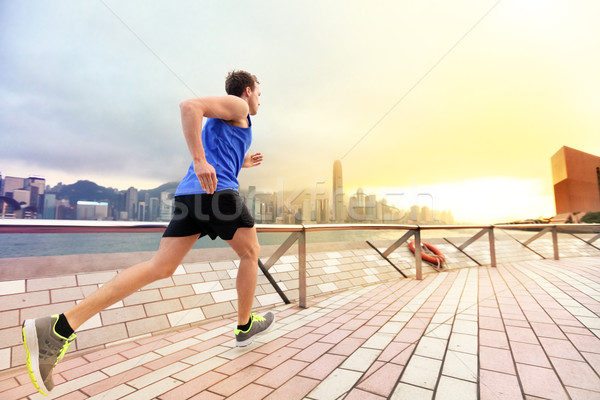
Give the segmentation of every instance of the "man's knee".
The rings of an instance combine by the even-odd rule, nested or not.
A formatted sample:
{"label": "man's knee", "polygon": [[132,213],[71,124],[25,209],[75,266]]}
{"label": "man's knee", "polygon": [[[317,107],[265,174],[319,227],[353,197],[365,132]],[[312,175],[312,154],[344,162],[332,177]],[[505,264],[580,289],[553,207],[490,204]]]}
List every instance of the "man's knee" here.
{"label": "man's knee", "polygon": [[170,277],[175,271],[182,261],[185,255],[193,245],[197,239],[197,234],[185,237],[163,237],[160,244],[157,252],[151,260],[152,269],[151,269],[155,279],[162,279]]}
{"label": "man's knee", "polygon": [[152,269],[151,269],[154,275],[154,280],[164,279],[168,278],[173,275],[173,274],[179,265],[178,263],[171,262],[164,260],[160,260],[156,257],[151,260]]}
{"label": "man's knee", "polygon": [[258,259],[260,255],[260,246],[258,242],[255,243],[250,245],[243,251],[239,254],[240,258],[245,259],[258,260]]}
{"label": "man's knee", "polygon": [[258,260],[260,253],[260,247],[256,233],[255,228],[244,228],[238,230],[234,236],[233,240],[227,241],[228,243],[234,250],[242,260],[249,259]]}

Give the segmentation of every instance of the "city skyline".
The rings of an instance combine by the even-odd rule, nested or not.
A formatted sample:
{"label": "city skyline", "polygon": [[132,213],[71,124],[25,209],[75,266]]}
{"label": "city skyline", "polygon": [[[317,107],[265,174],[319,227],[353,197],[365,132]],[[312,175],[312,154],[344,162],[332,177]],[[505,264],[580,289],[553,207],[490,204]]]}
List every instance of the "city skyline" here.
{"label": "city skyline", "polygon": [[[176,183],[172,182],[156,187],[153,191],[161,190],[159,196],[150,194],[152,190],[146,191],[142,201],[140,191],[131,185],[126,191],[113,188],[101,188],[112,192],[112,199],[97,193],[97,185],[91,181],[80,180],[72,185],[59,184],[54,187],[47,185],[44,176],[25,177],[3,176],[0,171],[0,198],[2,206],[0,218],[19,218],[115,220],[166,221],[170,220],[174,205],[173,198]],[[437,223],[450,224],[454,222],[451,210],[442,210],[414,204],[406,209],[398,208],[385,197],[379,199],[376,195],[367,193],[360,187],[355,193],[345,193],[343,186],[343,177],[341,161],[337,160],[333,163],[332,186],[328,187],[326,181],[319,182],[323,186],[285,192],[282,182],[277,192],[257,191],[255,185],[240,190],[251,213],[259,223],[367,223]],[[96,192],[75,196],[61,193],[62,188],[79,185],[92,186]],[[160,189],[171,185],[168,191]]]}
{"label": "city skyline", "polygon": [[393,194],[399,203],[426,200],[420,193],[429,193],[438,208],[452,209],[458,220],[480,223],[555,215],[549,157],[564,145],[593,154],[600,154],[599,127],[600,58],[596,38],[600,36],[600,3],[588,0],[573,2],[514,1],[396,2],[346,2],[343,10],[332,2],[238,4],[189,2],[176,5],[140,2],[55,2],[40,0],[33,9],[22,2],[3,2],[1,18],[0,56],[4,72],[0,78],[0,156],[7,175],[24,176],[42,171],[49,179],[71,183],[81,176],[105,186],[147,188],[183,178],[190,161],[181,127],[178,104],[189,97],[224,94],[223,78],[230,69],[243,68],[257,75],[261,83],[261,109],[253,121],[254,135],[252,150],[264,154],[263,166],[242,172],[242,185],[276,189],[281,178],[290,189],[308,187],[330,173],[331,160],[343,160],[347,191],[362,187],[367,193]]}
{"label": "city skyline", "polygon": [[[499,221],[510,221],[543,218],[549,218],[555,215],[554,197],[549,185],[537,179],[518,179],[501,176],[427,185],[419,185],[415,183],[402,187],[376,186],[355,184],[347,188],[344,193],[354,193],[359,189],[376,194],[378,198],[388,198],[393,206],[399,209],[409,209],[413,205],[427,201],[430,208],[452,210],[457,220],[467,223],[495,223]],[[292,183],[280,177],[271,179],[269,183],[260,185],[253,181],[253,177],[244,170],[240,176],[240,188],[255,185],[261,193],[272,193],[277,191],[279,186],[285,186],[285,191],[292,192],[300,190],[307,190],[311,187],[327,184],[331,188],[332,183],[325,177],[313,178],[311,183],[305,186]],[[121,185],[106,185],[102,179],[98,181],[92,178],[85,178],[103,186],[122,191],[131,186],[144,190],[150,190],[166,183],[161,181],[148,185],[140,185],[135,182],[121,182]],[[47,182],[65,183],[57,179]],[[73,177],[73,183],[81,179]],[[168,181],[177,184],[177,180]],[[520,193],[516,198],[513,193]]]}
{"label": "city skyline", "polygon": [[[430,223],[435,222],[450,224],[455,222],[451,208],[440,207],[434,193],[426,191],[410,192],[389,188],[384,192],[366,193],[362,187],[345,191],[342,160],[334,160],[331,181],[326,178],[316,181],[310,188],[294,189],[286,188],[284,180],[279,180],[276,191],[253,186],[239,188],[249,205],[252,215],[256,217],[259,223],[286,223],[309,222],[325,223],[366,222]],[[117,203],[126,203],[117,207],[111,201],[100,203],[89,202],[102,197],[84,197],[82,202],[72,199],[56,199],[56,191],[67,185],[59,183],[52,189],[43,176],[33,175],[27,178],[6,176],[0,170],[0,194],[5,200],[2,204],[0,218],[15,216],[6,207],[12,203],[22,205],[23,211],[19,214],[21,218],[35,218],[39,209],[41,218],[49,218],[47,208],[57,206],[68,208],[70,201],[71,211],[53,211],[55,218],[134,220],[169,220],[173,208],[172,197],[178,182],[170,182],[146,191],[144,200],[138,200],[138,189],[131,185],[126,191],[115,188],[102,188],[125,197]],[[551,159],[553,177],[560,180],[570,176],[584,189],[593,181],[593,187],[600,185],[600,165],[597,161],[599,157],[563,146]],[[571,153],[584,155],[588,161],[586,168],[586,183],[580,182],[582,178],[566,171],[563,158],[557,157],[567,150]],[[597,204],[598,190],[590,187],[588,191],[593,204]],[[519,220],[546,220],[550,217],[526,217]],[[557,214],[564,212],[559,210],[559,201],[563,199],[556,196]],[[277,199],[255,204],[255,199]],[[80,179],[77,184],[82,183],[97,184]],[[582,196],[576,191],[572,193],[576,199]],[[597,205],[582,211],[594,211]],[[570,161],[574,167],[579,161]],[[170,190],[159,194],[165,187]],[[45,190],[50,194],[44,199]],[[79,209],[80,202],[85,211]],[[153,198],[148,192],[155,192]]]}

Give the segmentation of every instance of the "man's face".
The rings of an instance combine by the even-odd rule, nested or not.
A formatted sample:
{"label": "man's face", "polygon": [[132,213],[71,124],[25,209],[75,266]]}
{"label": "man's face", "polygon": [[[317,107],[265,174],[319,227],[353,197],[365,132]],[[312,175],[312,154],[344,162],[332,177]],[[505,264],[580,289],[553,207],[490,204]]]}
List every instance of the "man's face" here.
{"label": "man's face", "polygon": [[260,87],[258,83],[255,83],[254,89],[251,90],[248,98],[249,112],[250,115],[256,115],[258,111],[258,109],[260,105],[260,100],[259,98],[261,94]]}

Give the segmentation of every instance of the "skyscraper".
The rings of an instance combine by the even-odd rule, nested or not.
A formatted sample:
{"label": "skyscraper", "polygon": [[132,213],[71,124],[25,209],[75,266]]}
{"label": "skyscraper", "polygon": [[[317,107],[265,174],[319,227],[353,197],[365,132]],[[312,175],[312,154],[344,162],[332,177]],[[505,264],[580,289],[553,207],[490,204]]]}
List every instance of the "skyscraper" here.
{"label": "skyscraper", "polygon": [[166,192],[161,192],[160,197],[160,221],[169,221],[173,215],[174,205],[174,197],[172,192],[168,192],[164,191]]}
{"label": "skyscraper", "polygon": [[44,205],[42,218],[45,219],[54,219],[56,216],[56,194],[46,194],[44,197]]}
{"label": "skyscraper", "polygon": [[2,195],[8,197],[13,198],[12,193],[16,190],[23,189],[25,186],[25,178],[6,176],[4,179],[3,191]]}
{"label": "skyscraper", "polygon": [[128,214],[128,220],[136,220],[138,212],[138,191],[135,187],[131,187],[127,190],[126,199],[126,206],[127,206],[126,210]]}
{"label": "skyscraper", "polygon": [[146,221],[147,219],[147,203],[143,201],[139,201],[141,202],[138,202],[138,211],[137,220],[140,221]]}
{"label": "skyscraper", "polygon": [[344,193],[343,188],[342,169],[341,160],[335,160],[333,167],[333,193],[334,215],[335,222],[339,223],[344,222],[345,218],[344,205]]}
{"label": "skyscraper", "polygon": [[356,194],[350,198],[348,206],[348,212],[349,218],[352,223],[365,222],[365,211],[366,199],[363,188],[358,188]]}
{"label": "skyscraper", "polygon": [[249,186],[248,192],[247,203],[247,207],[251,214],[254,219],[255,216],[255,206],[256,190],[256,186]]}
{"label": "skyscraper", "polygon": [[329,218],[329,201],[326,199],[317,199],[316,202],[316,222],[319,223],[327,223]]}
{"label": "skyscraper", "polygon": [[151,221],[155,221],[159,220],[160,212],[160,201],[158,197],[152,197],[150,198],[149,209],[149,220]]}
{"label": "skyscraper", "polygon": [[43,197],[45,193],[45,178],[40,176],[29,176],[25,181],[25,187],[30,190],[31,194],[30,205],[37,208],[41,211],[43,207]]}
{"label": "skyscraper", "polygon": [[311,200],[307,198],[305,198],[302,203],[302,214],[301,212],[302,218],[302,222],[307,223],[309,223],[314,220],[312,214]]}

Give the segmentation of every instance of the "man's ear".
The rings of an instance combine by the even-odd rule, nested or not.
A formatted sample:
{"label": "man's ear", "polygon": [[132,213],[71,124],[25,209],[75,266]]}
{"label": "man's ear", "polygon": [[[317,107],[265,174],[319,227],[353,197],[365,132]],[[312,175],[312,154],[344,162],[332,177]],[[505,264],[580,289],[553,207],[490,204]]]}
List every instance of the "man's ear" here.
{"label": "man's ear", "polygon": [[246,96],[250,97],[252,90],[250,86],[246,86],[245,91]]}

